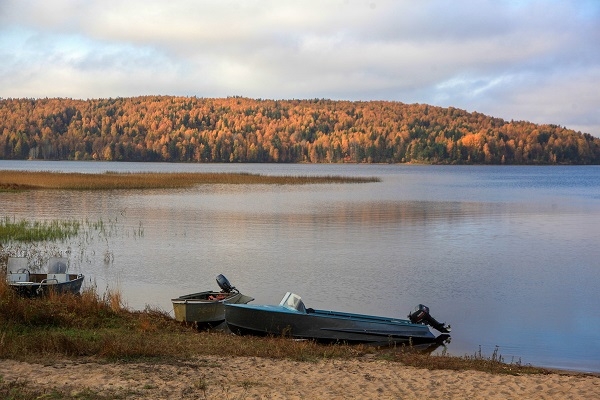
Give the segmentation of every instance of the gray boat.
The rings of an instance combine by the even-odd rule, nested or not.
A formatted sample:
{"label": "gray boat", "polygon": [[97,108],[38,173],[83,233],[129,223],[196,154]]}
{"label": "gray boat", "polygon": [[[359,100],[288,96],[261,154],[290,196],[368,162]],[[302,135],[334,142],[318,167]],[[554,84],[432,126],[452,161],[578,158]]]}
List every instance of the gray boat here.
{"label": "gray boat", "polygon": [[[436,321],[429,313],[429,309],[421,304],[410,314],[408,320],[324,310],[316,310],[306,308],[299,295],[287,292],[279,305],[255,305],[225,304],[225,317],[227,325],[233,333],[240,334],[287,336],[298,339],[311,339],[322,342],[363,343],[377,345],[405,344],[410,345],[440,345],[450,338],[450,327]],[[429,328],[430,326],[439,331],[440,335],[434,335]]]}
{"label": "gray boat", "polygon": [[222,290],[218,292],[214,291],[207,291],[185,295],[172,299],[173,307],[176,321],[196,323],[199,328],[213,327],[223,323],[225,319],[224,304],[232,303],[237,304],[241,303],[244,304],[254,300],[254,298],[244,295],[231,285],[225,276],[221,274],[216,277],[217,283]]}
{"label": "gray boat", "polygon": [[67,273],[68,265],[68,260],[65,258],[50,258],[48,262],[47,273],[31,273],[28,267],[28,259],[21,257],[9,257],[7,267],[7,281],[10,287],[14,289],[19,295],[26,297],[37,297],[46,295],[51,292],[58,293],[70,293],[79,294],[84,278],[83,274],[73,274]]}

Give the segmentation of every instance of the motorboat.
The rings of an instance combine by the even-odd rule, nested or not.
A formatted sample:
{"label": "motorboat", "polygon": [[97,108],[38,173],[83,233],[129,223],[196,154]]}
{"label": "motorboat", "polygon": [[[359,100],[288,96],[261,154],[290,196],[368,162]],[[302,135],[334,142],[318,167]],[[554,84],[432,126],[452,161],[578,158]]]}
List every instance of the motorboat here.
{"label": "motorboat", "polygon": [[[399,344],[416,345],[441,344],[449,340],[450,327],[435,320],[429,313],[429,308],[420,304],[406,319],[402,319],[306,308],[300,296],[288,291],[278,305],[261,305],[225,304],[225,319],[228,327],[234,334],[241,334],[285,336],[297,339],[311,339],[322,342],[364,343],[378,345],[395,345]],[[439,335],[432,334],[430,327],[438,331]]]}
{"label": "motorboat", "polygon": [[9,257],[7,265],[7,283],[20,295],[26,297],[38,297],[46,295],[51,292],[58,293],[70,293],[77,294],[80,292],[84,278],[83,274],[72,274],[67,272],[68,266],[68,259],[60,257],[54,257],[49,259],[47,269],[47,273],[33,273],[29,270],[27,258],[21,257]]}
{"label": "motorboat", "polygon": [[173,308],[176,320],[182,322],[189,322],[197,324],[200,328],[216,326],[224,322],[225,318],[224,308],[224,304],[245,304],[255,299],[241,293],[233,286],[230,283],[224,275],[220,274],[216,279],[218,285],[222,291],[207,291],[185,295],[172,299]]}

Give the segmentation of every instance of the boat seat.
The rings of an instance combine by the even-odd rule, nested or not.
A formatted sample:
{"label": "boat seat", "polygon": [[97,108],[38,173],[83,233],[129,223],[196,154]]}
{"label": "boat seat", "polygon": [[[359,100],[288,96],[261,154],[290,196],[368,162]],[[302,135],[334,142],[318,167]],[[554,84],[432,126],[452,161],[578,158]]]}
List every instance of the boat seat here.
{"label": "boat seat", "polygon": [[9,257],[7,264],[7,280],[9,283],[30,281],[30,273],[28,269],[28,260],[23,257]]}
{"label": "boat seat", "polygon": [[60,257],[54,257],[49,259],[48,266],[48,275],[53,274],[65,274],[67,271],[68,260],[66,258]]}
{"label": "boat seat", "polygon": [[10,273],[10,271],[7,275],[7,279],[9,283],[26,282],[30,280],[29,272],[17,273]]}

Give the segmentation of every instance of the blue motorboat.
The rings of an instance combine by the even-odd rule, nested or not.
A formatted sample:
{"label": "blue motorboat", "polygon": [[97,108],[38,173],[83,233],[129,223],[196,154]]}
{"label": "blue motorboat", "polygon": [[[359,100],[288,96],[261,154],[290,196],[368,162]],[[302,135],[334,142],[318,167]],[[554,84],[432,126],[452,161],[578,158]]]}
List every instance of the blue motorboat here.
{"label": "blue motorboat", "polygon": [[[311,339],[322,342],[364,343],[378,345],[394,345],[398,344],[415,345],[441,344],[449,340],[450,327],[435,320],[429,313],[429,308],[420,304],[406,319],[402,319],[306,308],[300,296],[288,291],[278,305],[225,304],[225,320],[232,333],[241,334],[285,336],[300,339]],[[429,328],[437,330],[440,334],[436,335]]]}

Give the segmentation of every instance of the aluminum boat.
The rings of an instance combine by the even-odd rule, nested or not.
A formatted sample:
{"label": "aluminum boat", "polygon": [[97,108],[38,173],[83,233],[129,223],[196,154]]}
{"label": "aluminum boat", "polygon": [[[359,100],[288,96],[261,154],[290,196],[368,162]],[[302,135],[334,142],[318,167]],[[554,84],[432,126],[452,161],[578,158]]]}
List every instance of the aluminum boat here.
{"label": "aluminum boat", "polygon": [[80,292],[84,277],[82,274],[73,274],[67,273],[68,265],[68,259],[59,257],[55,258],[50,258],[48,262],[47,273],[34,273],[30,272],[27,259],[23,257],[9,257],[7,267],[7,281],[10,287],[14,289],[18,294],[27,297],[37,297],[49,294],[50,292],[59,293],[66,293],[68,292],[76,294]]}
{"label": "aluminum boat", "polygon": [[216,277],[217,283],[222,290],[218,292],[214,291],[206,291],[185,295],[172,299],[173,308],[176,320],[182,322],[188,322],[197,324],[199,328],[213,327],[223,323],[225,319],[224,304],[233,303],[247,303],[255,299],[241,293],[233,286],[229,282],[226,277],[221,274]]}
{"label": "aluminum boat", "polygon": [[[429,313],[429,309],[422,304],[409,314],[408,319],[402,319],[306,308],[300,296],[288,291],[278,305],[259,305],[225,304],[225,320],[232,333],[241,334],[286,336],[298,339],[312,339],[323,342],[365,343],[377,345],[390,345],[399,344],[416,345],[441,344],[449,340],[450,327],[435,320]],[[438,335],[431,332],[430,327],[438,331]]]}

